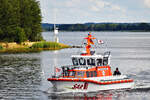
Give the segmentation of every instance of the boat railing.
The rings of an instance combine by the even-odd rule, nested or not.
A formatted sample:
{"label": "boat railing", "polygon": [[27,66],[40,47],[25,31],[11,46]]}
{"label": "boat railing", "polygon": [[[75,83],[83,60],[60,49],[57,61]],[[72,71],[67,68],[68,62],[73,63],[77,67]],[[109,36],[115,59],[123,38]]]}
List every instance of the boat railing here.
{"label": "boat railing", "polygon": [[67,66],[62,66],[62,68],[64,68],[74,69],[79,68],[88,68],[86,69],[95,67],[97,66],[85,65],[65,65]]}
{"label": "boat railing", "polygon": [[105,53],[104,51],[104,56],[108,56],[109,57],[111,52],[110,51],[106,51]]}

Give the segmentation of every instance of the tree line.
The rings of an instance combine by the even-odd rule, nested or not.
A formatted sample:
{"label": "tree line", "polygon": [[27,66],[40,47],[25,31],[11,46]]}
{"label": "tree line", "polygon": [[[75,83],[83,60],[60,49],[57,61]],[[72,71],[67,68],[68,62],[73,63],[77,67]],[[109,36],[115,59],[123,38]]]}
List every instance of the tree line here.
{"label": "tree line", "polygon": [[37,41],[42,39],[41,32],[42,31],[41,24],[41,11],[39,6],[39,2],[35,0],[0,0],[0,41],[3,42],[15,42],[20,43],[27,40],[32,41]]}
{"label": "tree line", "polygon": [[[150,31],[150,23],[86,23],[84,24],[57,24],[57,27],[58,25],[60,31]],[[48,31],[53,31],[53,24],[45,24],[47,23],[43,24],[45,23],[42,24],[43,30]]]}

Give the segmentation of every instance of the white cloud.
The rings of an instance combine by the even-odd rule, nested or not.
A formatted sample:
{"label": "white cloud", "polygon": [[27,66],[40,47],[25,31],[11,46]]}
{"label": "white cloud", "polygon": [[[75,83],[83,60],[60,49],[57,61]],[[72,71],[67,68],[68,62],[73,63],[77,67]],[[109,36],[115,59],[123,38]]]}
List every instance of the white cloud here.
{"label": "white cloud", "polygon": [[90,7],[91,10],[96,12],[101,10],[108,6],[110,3],[107,2],[102,0],[88,0],[88,1],[91,6],[90,5],[91,9]]}
{"label": "white cloud", "polygon": [[126,10],[117,5],[111,5],[111,10],[116,11],[121,11],[123,13],[127,12],[126,11]]}
{"label": "white cloud", "polygon": [[70,7],[74,7],[75,6],[79,3],[80,3],[80,0],[69,0],[65,2],[66,6]]}
{"label": "white cloud", "polygon": [[99,11],[101,10],[99,8],[95,6],[91,6],[91,10],[96,12]]}
{"label": "white cloud", "polygon": [[94,12],[101,11],[106,9],[110,10],[115,11],[125,12],[126,10],[117,5],[115,5],[109,2],[107,2],[103,0],[88,0],[92,6],[91,7],[92,11],[96,11]]}
{"label": "white cloud", "polygon": [[110,4],[107,2],[102,1],[98,0],[95,0],[96,5],[101,8],[103,8],[107,6],[108,5]]}
{"label": "white cloud", "polygon": [[150,8],[150,0],[144,0],[144,4],[149,8]]}
{"label": "white cloud", "polygon": [[121,8],[119,6],[115,5],[113,7],[112,5],[112,10],[121,10]]}

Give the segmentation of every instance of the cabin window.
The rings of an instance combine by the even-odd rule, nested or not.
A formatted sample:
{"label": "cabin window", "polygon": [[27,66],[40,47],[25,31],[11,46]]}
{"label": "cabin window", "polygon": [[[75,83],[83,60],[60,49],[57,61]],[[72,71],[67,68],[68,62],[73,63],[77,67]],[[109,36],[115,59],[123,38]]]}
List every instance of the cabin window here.
{"label": "cabin window", "polygon": [[90,77],[90,74],[87,70],[86,75],[88,77]]}
{"label": "cabin window", "polygon": [[91,73],[91,77],[94,77],[94,72],[93,71],[89,72]]}
{"label": "cabin window", "polygon": [[72,58],[73,65],[80,65],[78,63],[78,59],[76,58]]}
{"label": "cabin window", "polygon": [[84,77],[84,72],[83,71],[79,71],[78,73],[77,71],[77,76],[82,77]]}
{"label": "cabin window", "polygon": [[65,73],[65,76],[69,76],[68,73],[68,71],[63,72]]}
{"label": "cabin window", "polygon": [[94,71],[94,76],[97,77],[97,71]]}
{"label": "cabin window", "polygon": [[97,72],[95,71],[87,71],[86,74],[87,77],[97,77]]}
{"label": "cabin window", "polygon": [[70,76],[75,76],[75,71],[71,71],[70,74]]}
{"label": "cabin window", "polygon": [[65,76],[69,76],[69,71],[68,73],[69,68],[64,68],[63,66],[62,70],[63,68],[63,72]]}
{"label": "cabin window", "polygon": [[86,60],[84,58],[80,58],[79,61],[80,65],[86,65]]}
{"label": "cabin window", "polygon": [[62,69],[63,76],[65,76],[65,72],[64,74],[65,71],[65,68],[63,66]]}
{"label": "cabin window", "polygon": [[95,66],[95,59],[89,58],[88,60],[87,58],[87,63],[88,65],[92,65]]}
{"label": "cabin window", "polygon": [[104,57],[103,61],[103,65],[107,65],[108,63],[108,57]]}
{"label": "cabin window", "polygon": [[97,59],[97,66],[101,66],[102,64],[102,59]]}

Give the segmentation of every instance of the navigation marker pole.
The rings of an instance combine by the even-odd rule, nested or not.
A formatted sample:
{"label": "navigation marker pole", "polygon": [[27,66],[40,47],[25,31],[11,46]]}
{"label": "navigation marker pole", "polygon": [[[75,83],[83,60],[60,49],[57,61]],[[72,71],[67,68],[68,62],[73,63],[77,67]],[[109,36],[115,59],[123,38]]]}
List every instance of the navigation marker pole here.
{"label": "navigation marker pole", "polygon": [[58,29],[54,23],[54,41],[58,43],[59,42],[58,33]]}
{"label": "navigation marker pole", "polygon": [[55,19],[54,26],[54,42],[58,43],[59,42],[58,33],[58,28],[56,26],[56,15],[57,9],[55,9],[54,14],[55,12],[54,17],[54,21]]}

